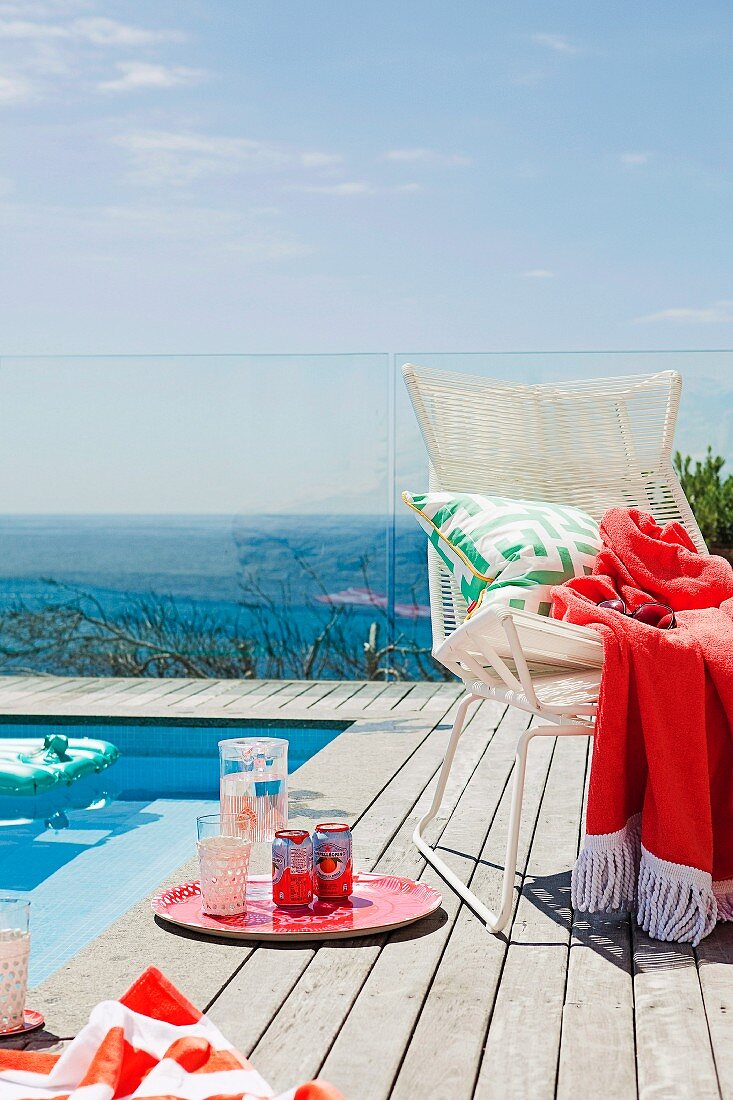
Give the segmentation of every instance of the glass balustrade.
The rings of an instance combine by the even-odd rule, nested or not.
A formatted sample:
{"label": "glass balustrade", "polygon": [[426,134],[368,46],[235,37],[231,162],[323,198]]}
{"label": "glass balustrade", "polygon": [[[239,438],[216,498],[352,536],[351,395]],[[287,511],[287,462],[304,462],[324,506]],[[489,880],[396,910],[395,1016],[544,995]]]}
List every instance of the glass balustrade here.
{"label": "glass balustrade", "polygon": [[672,352],[479,354],[409,353],[265,356],[243,355],[181,356],[1,357],[0,366],[0,673],[45,672],[66,675],[367,679],[440,676],[430,657],[430,630],[424,538],[399,497],[403,488],[420,491],[427,486],[426,455],[399,371],[403,362],[525,383],[679,369],[686,380],[676,441],[683,452],[701,458],[707,449],[733,459],[733,351],[676,351]]}

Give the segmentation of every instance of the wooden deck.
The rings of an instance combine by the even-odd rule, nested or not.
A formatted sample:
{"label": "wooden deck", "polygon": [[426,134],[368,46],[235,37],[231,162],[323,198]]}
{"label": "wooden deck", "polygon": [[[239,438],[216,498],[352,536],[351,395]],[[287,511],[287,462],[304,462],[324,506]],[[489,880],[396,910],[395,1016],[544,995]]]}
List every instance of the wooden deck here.
{"label": "wooden deck", "polygon": [[[652,941],[628,921],[587,923],[569,910],[569,869],[578,850],[589,747],[584,738],[535,740],[530,751],[514,919],[507,934],[493,937],[447,888],[442,910],[424,922],[391,935],[315,946],[257,946],[200,940],[156,923],[144,901],[32,994],[32,1003],[46,1014],[49,1031],[39,1044],[74,1035],[96,1000],[119,994],[144,966],[154,962],[250,1057],[277,1092],[317,1074],[339,1086],[350,1100],[532,1098],[733,1097],[733,925],[720,925],[697,949]],[[419,685],[162,682],[34,682],[24,679],[0,684],[0,714],[154,718],[354,719],[354,723],[293,776],[292,819],[310,825],[325,812],[352,819],[359,866],[421,878],[440,888],[441,882],[423,862],[410,840],[416,818],[429,801],[459,695],[456,685]],[[486,702],[474,713],[462,739],[443,814],[433,825],[433,835],[456,872],[492,905],[498,898],[514,744],[526,718]],[[191,863],[170,878],[174,882],[194,873]]]}

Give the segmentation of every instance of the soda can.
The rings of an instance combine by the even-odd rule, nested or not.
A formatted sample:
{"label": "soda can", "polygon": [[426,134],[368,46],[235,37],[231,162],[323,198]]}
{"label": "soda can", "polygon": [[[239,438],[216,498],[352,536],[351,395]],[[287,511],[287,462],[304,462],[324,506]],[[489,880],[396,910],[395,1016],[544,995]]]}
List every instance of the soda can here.
{"label": "soda can", "polygon": [[309,905],[313,899],[313,844],[309,833],[305,830],[276,830],[272,848],[273,902],[279,907],[283,908]]}
{"label": "soda can", "polygon": [[314,835],[313,844],[314,872],[314,889],[319,899],[335,899],[349,897],[353,891],[352,838],[350,826],[344,823],[325,823],[317,825]]}

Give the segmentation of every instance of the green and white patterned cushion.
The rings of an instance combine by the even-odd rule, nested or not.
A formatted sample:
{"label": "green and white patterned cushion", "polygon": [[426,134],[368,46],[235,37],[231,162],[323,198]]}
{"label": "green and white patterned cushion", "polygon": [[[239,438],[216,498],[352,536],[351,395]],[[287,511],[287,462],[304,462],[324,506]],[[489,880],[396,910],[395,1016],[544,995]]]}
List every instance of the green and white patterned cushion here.
{"label": "green and white patterned cushion", "polygon": [[575,577],[590,574],[601,543],[598,523],[579,509],[553,503],[510,499],[502,497],[444,492],[415,495],[405,492],[402,499],[412,509],[435,549],[454,576],[467,603],[479,601],[484,607],[489,596],[493,607],[500,604],[549,616],[551,608],[551,588]]}

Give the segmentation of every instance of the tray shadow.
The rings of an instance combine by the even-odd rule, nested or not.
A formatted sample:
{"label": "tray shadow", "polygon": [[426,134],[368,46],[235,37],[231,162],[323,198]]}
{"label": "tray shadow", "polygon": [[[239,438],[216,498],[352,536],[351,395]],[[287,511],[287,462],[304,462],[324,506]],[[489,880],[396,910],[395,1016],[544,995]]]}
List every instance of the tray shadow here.
{"label": "tray shadow", "polygon": [[434,912],[410,924],[393,930],[355,936],[315,936],[295,941],[284,934],[281,941],[271,938],[264,939],[240,937],[235,939],[223,936],[204,934],[194,930],[170,923],[158,915],[153,915],[156,925],[170,934],[185,939],[192,940],[202,943],[207,942],[236,949],[257,947],[278,950],[311,950],[323,945],[341,945],[355,947],[366,947],[393,937],[405,940],[419,939],[432,933],[445,924],[448,918],[444,909],[441,907]]}

